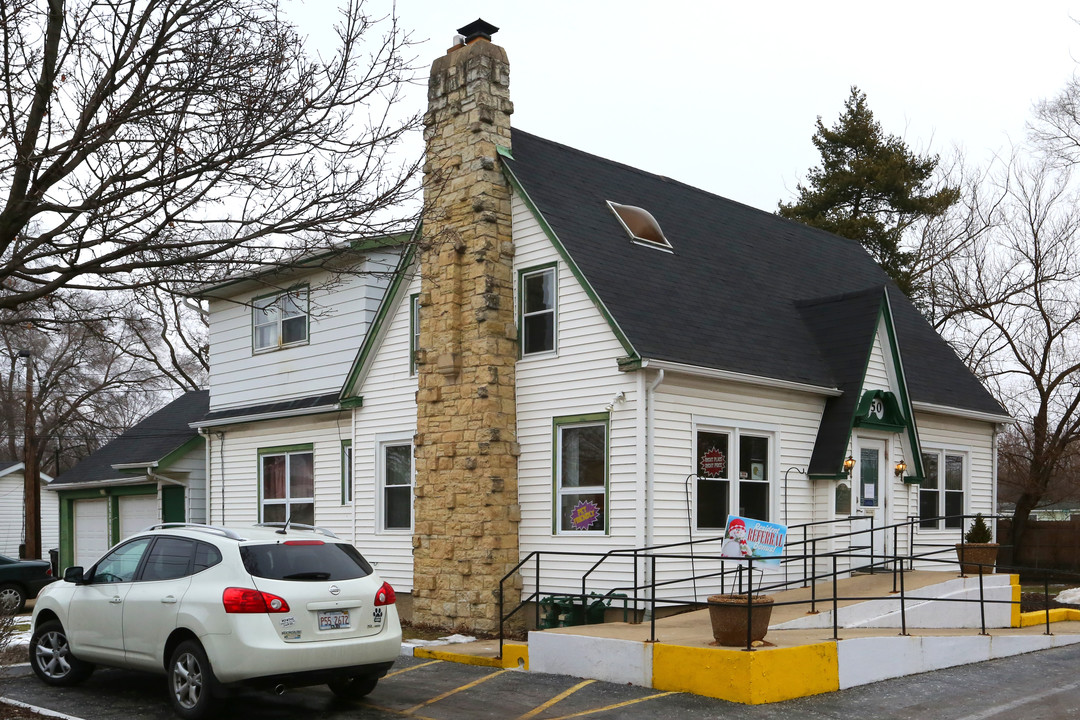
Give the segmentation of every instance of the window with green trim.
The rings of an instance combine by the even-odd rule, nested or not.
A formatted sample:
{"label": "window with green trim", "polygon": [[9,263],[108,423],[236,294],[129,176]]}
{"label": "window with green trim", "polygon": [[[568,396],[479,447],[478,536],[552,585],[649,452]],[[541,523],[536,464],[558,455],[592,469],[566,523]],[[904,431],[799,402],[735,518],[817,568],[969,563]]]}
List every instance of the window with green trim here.
{"label": "window with green trim", "polygon": [[555,418],[554,423],[555,461],[555,529],[557,533],[602,533],[606,531],[608,520],[608,416],[604,414],[574,418]]}
{"label": "window with green trim", "polygon": [[342,505],[347,505],[352,503],[353,499],[353,455],[352,442],[346,439],[342,444],[341,461],[342,465],[341,472],[341,501]]}
{"label": "window with green trim", "polygon": [[520,311],[521,343],[522,356],[534,354],[554,352],[556,347],[557,313],[556,305],[557,291],[556,266],[524,271],[520,275],[521,293]]}
{"label": "window with green trim", "polygon": [[261,495],[260,522],[289,522],[314,525],[314,497],[313,452],[309,446],[298,450],[271,450],[260,451],[259,464]]}
{"label": "window with green trim", "polygon": [[381,499],[382,509],[381,526],[384,531],[412,531],[413,482],[412,441],[394,441],[381,444]]}
{"label": "window with green trim", "polygon": [[415,375],[417,368],[417,352],[420,347],[419,341],[420,335],[420,329],[419,294],[414,294],[410,296],[410,338],[409,359],[410,375]]}
{"label": "window with green trim", "polygon": [[308,342],[309,316],[308,287],[301,286],[279,294],[256,298],[253,303],[253,347],[256,352],[272,350]]}

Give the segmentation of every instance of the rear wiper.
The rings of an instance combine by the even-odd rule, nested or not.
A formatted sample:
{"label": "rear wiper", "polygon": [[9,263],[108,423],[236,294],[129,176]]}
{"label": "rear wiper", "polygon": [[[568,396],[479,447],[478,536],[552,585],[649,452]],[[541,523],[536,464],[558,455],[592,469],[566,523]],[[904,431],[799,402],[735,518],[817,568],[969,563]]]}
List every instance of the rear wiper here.
{"label": "rear wiper", "polygon": [[328,572],[302,572],[283,576],[282,579],[289,580],[325,580],[330,578],[331,574]]}

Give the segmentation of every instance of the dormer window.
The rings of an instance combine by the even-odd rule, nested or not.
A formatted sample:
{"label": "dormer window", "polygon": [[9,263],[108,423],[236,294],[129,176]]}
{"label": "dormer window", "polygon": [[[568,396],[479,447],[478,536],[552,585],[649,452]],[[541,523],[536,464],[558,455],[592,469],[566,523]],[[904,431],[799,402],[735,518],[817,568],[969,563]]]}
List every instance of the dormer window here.
{"label": "dormer window", "polygon": [[306,343],[308,339],[308,287],[301,286],[280,294],[256,298],[253,303],[253,345],[256,352],[271,350]]}
{"label": "dormer window", "polygon": [[644,208],[607,201],[609,206],[633,241],[638,244],[671,252],[672,248],[655,218]]}

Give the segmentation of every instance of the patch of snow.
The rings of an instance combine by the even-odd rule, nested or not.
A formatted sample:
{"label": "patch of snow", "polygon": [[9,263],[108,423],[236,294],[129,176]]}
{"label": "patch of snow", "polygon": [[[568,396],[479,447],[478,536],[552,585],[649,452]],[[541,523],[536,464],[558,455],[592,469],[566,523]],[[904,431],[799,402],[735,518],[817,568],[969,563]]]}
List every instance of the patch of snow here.
{"label": "patch of snow", "polygon": [[474,642],[477,638],[469,636],[458,634],[442,637],[435,640],[411,639],[403,640],[402,647],[427,647]]}
{"label": "patch of snow", "polygon": [[1080,588],[1072,588],[1061,591],[1055,598],[1058,602],[1073,605],[1080,605]]}

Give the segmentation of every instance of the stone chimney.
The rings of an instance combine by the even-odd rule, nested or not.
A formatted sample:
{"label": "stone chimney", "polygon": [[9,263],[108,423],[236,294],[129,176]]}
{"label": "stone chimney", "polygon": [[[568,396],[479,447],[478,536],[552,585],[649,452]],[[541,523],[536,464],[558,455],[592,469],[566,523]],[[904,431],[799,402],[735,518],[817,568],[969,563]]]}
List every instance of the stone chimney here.
{"label": "stone chimney", "polygon": [[[498,582],[518,563],[518,524],[515,365],[518,353],[514,312],[510,188],[501,171],[496,147],[510,148],[509,67],[505,51],[490,40],[495,27],[480,19],[460,29],[454,46],[431,67],[425,121],[424,212],[420,259],[422,276],[418,365],[414,553],[414,622],[487,634],[498,631]],[[520,588],[510,584],[505,599],[507,610],[519,601]]]}

